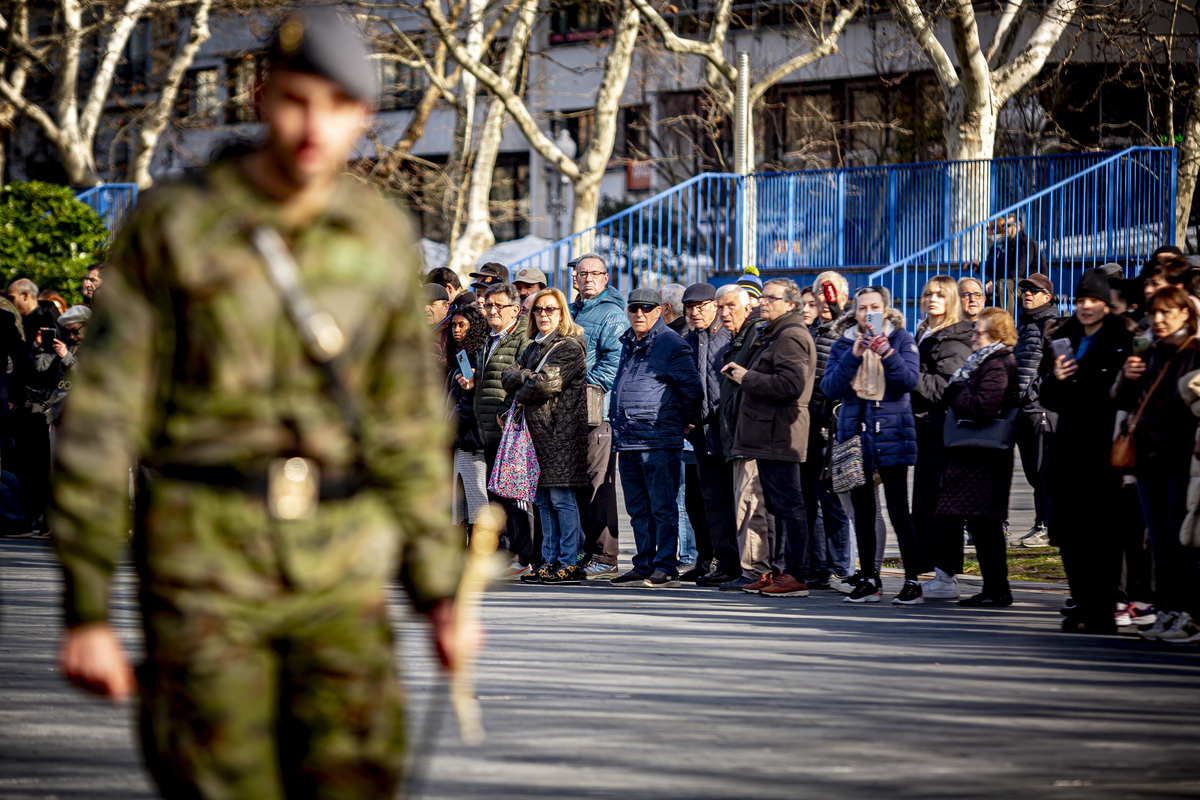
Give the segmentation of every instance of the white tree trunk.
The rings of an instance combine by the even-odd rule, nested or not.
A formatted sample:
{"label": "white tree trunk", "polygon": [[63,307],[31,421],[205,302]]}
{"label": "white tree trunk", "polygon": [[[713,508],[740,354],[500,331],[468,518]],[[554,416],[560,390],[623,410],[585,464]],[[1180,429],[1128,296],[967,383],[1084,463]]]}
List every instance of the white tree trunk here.
{"label": "white tree trunk", "polygon": [[473,268],[481,255],[496,242],[490,222],[490,193],[495,165],[501,145],[503,124],[507,115],[504,104],[494,99],[489,102],[487,117],[480,133],[478,149],[472,169],[466,204],[466,223],[461,234],[450,250],[449,268],[461,276],[467,275]]}
{"label": "white tree trunk", "polygon": [[1175,244],[1187,250],[1187,228],[1200,169],[1200,83],[1193,90],[1189,112],[1184,127],[1182,143],[1178,151],[1175,234]]}

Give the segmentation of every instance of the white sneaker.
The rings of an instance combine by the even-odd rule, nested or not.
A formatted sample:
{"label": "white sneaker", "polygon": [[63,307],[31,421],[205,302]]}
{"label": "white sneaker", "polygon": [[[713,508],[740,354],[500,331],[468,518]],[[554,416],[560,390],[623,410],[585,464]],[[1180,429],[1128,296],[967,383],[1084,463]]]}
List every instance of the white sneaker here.
{"label": "white sneaker", "polygon": [[1158,611],[1155,625],[1145,630],[1139,631],[1139,635],[1143,638],[1148,639],[1158,639],[1162,637],[1164,633],[1171,629],[1179,616],[1178,612]]}
{"label": "white sneaker", "polygon": [[957,576],[949,574],[939,569],[935,569],[935,578],[921,584],[922,594],[927,599],[957,599],[960,595],[960,591]]}
{"label": "white sneaker", "polygon": [[1186,643],[1200,641],[1200,628],[1187,612],[1183,612],[1178,615],[1174,624],[1159,636],[1159,640],[1174,643]]}
{"label": "white sneaker", "polygon": [[526,565],[522,566],[518,558],[514,557],[509,563],[506,569],[503,577],[512,580],[517,580],[522,576],[529,573],[531,569],[531,565]]}

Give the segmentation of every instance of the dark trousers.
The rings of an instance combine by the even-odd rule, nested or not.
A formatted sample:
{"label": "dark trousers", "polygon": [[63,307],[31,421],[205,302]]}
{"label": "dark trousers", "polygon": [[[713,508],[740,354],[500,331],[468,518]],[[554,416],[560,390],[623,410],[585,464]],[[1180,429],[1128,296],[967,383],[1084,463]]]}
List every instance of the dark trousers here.
{"label": "dark trousers", "polygon": [[1142,511],[1136,483],[1123,483],[1115,506],[1119,530],[1119,545],[1124,557],[1124,580],[1120,595],[1126,601],[1153,602],[1153,593],[1151,583],[1152,560],[1151,551],[1147,546],[1146,523]]}
{"label": "dark trousers", "polygon": [[686,460],[681,461],[684,486],[684,509],[691,527],[696,553],[695,566],[705,573],[709,571],[713,555],[713,549],[706,517],[704,492],[701,485],[694,452],[684,451],[682,459],[691,459],[690,463]]}
{"label": "dark trousers", "polygon": [[849,567],[849,528],[848,519],[840,502],[832,490],[831,481],[821,479],[824,468],[824,440],[819,436],[810,437],[806,461],[800,465],[802,490],[809,533],[809,549],[810,555],[809,578],[816,581],[826,578],[830,572],[840,574]]}
{"label": "dark trousers", "polygon": [[22,409],[12,411],[8,419],[8,427],[13,437],[11,456],[3,459],[3,467],[18,478],[25,501],[24,511],[27,520],[35,521],[44,514],[49,495],[51,461],[49,425],[44,414],[37,414]]}
{"label": "dark trousers", "polygon": [[1179,533],[1186,510],[1188,476],[1153,476],[1139,475],[1137,485],[1153,554],[1155,582],[1155,605],[1158,610],[1180,612],[1185,611],[1193,615],[1200,615],[1200,578],[1197,551],[1183,546],[1179,540]]}
{"label": "dark trousers", "polygon": [[590,486],[577,491],[577,504],[580,510],[581,524],[584,531],[584,558],[611,566],[616,565],[618,556],[618,517],[616,483],[617,456],[612,450],[612,432],[610,423],[606,421],[589,431],[587,441],[587,468]]}
{"label": "dark trousers", "polygon": [[776,523],[776,536],[785,540],[785,573],[802,582],[807,579],[809,571],[809,532],[801,479],[800,463],[763,459],[756,459],[765,501],[768,512],[774,515]]}
{"label": "dark trousers", "polygon": [[[940,492],[945,459],[942,427],[924,422],[918,424],[918,463],[914,469],[912,492],[912,519],[918,545],[919,562],[916,566],[916,573],[925,573],[937,568],[953,576],[963,572],[964,522],[961,516],[935,515]],[[890,512],[891,504],[890,498],[888,502]]]}
{"label": "dark trousers", "polygon": [[627,513],[629,514],[637,551],[633,558],[634,572],[647,575],[659,569],[672,576],[678,573],[678,492],[680,484],[680,450],[656,449],[652,450],[620,452],[618,462]]}
{"label": "dark trousers", "polygon": [[[522,508],[517,501],[495,495],[488,491],[489,500],[500,504],[504,508],[506,515],[505,528],[500,537],[499,547],[517,557],[522,564],[530,564],[534,559],[534,544],[532,534],[532,521],[530,512]],[[489,478],[494,468],[499,444],[498,440],[494,443],[485,441],[485,457]]]}
{"label": "dark trousers", "polygon": [[1003,528],[1003,520],[995,517],[971,516],[965,518],[972,533],[983,579],[982,595],[995,596],[1009,593],[1010,589],[1007,577],[1007,541]]}
{"label": "dark trousers", "polygon": [[[699,554],[698,564],[705,565],[704,554],[706,547],[710,559],[716,559],[716,571],[736,577],[741,573],[740,554],[737,544],[733,489],[733,466],[721,455],[711,455],[696,453],[696,472],[698,487],[702,495],[704,519],[706,523],[703,527],[705,543],[701,544],[701,526],[696,525],[696,519],[692,516]],[[691,502],[689,498],[689,516]]]}
{"label": "dark trousers", "polygon": [[[877,471],[881,479],[889,517],[897,537],[907,580],[915,580],[918,574],[919,550],[908,503],[907,467],[903,466],[879,467]],[[875,492],[872,477],[869,473],[867,483],[849,492],[856,520],[868,522],[854,525],[862,573],[878,578],[873,559],[876,549],[875,528],[873,522],[876,513]]]}
{"label": "dark trousers", "polygon": [[1016,442],[1019,452],[1024,474],[1034,493],[1035,525],[1043,525],[1047,519],[1046,480],[1045,472],[1046,456],[1053,433],[1045,430],[1040,423],[1040,417],[1045,416],[1043,411],[1033,414],[1025,414],[1019,419],[1016,432]]}

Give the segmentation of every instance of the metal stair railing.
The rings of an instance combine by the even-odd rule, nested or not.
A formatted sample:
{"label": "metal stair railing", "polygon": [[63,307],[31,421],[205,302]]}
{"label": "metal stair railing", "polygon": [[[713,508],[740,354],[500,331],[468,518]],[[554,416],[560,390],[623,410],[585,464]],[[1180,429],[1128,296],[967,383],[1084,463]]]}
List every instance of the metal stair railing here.
{"label": "metal stair railing", "polygon": [[84,190],[76,195],[76,199],[92,208],[104,222],[109,231],[109,244],[113,240],[136,204],[138,192],[137,183],[116,183],[114,184],[103,184]]}
{"label": "metal stair railing", "polygon": [[946,238],[900,258],[867,276],[867,283],[887,287],[911,326],[920,318],[919,297],[926,282],[935,274],[977,278],[986,288],[991,284],[991,303],[1019,314],[1019,299],[1015,284],[1030,273],[1040,272],[1052,278],[1061,312],[1071,312],[1075,284],[1085,269],[1116,262],[1127,275],[1132,275],[1158,246],[1174,243],[1175,219],[1176,150],[1170,147],[1133,147],[1108,156],[1082,170],[990,214]]}

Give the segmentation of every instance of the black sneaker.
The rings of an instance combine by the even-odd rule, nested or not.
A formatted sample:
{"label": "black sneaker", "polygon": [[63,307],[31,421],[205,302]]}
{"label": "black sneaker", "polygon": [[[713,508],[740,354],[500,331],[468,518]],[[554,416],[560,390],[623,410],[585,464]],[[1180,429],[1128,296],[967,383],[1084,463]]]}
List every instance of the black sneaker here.
{"label": "black sneaker", "polygon": [[570,565],[560,567],[547,577],[542,579],[542,583],[556,585],[579,585],[583,580],[583,569],[576,565]]}
{"label": "black sneaker", "polygon": [[957,604],[963,607],[988,608],[997,608],[1008,607],[1013,604],[1013,596],[1009,593],[997,595],[985,595],[981,593],[968,598],[960,599]]}
{"label": "black sneaker", "polygon": [[902,605],[916,605],[924,603],[921,586],[916,580],[906,580],[900,593],[893,598],[892,603]]}
{"label": "black sneaker", "polygon": [[734,580],[739,576],[714,570],[699,578],[695,581],[697,586],[702,587],[717,587]]}
{"label": "black sneaker", "polygon": [[881,592],[878,579],[863,576],[859,581],[852,591],[844,597],[844,602],[856,603],[860,604],[865,603],[879,603],[881,598]]}
{"label": "black sneaker", "polygon": [[544,583],[546,579],[552,575],[557,570],[559,565],[552,563],[548,563],[531,570],[519,578],[522,583],[537,584]]}
{"label": "black sneaker", "polygon": [[858,570],[849,576],[835,576],[829,582],[831,588],[844,594],[851,594],[864,577],[862,571]]}
{"label": "black sneaker", "polygon": [[624,574],[614,578],[610,582],[610,584],[619,588],[642,588],[647,576],[646,574],[632,570]]}
{"label": "black sneaker", "polygon": [[657,570],[649,576],[645,578],[642,585],[646,588],[656,589],[665,588],[679,588],[681,585],[679,578],[662,570]]}
{"label": "black sneaker", "polygon": [[746,587],[757,583],[759,579],[743,577],[738,577],[731,581],[721,584],[719,588],[720,591],[736,592],[740,592]]}

